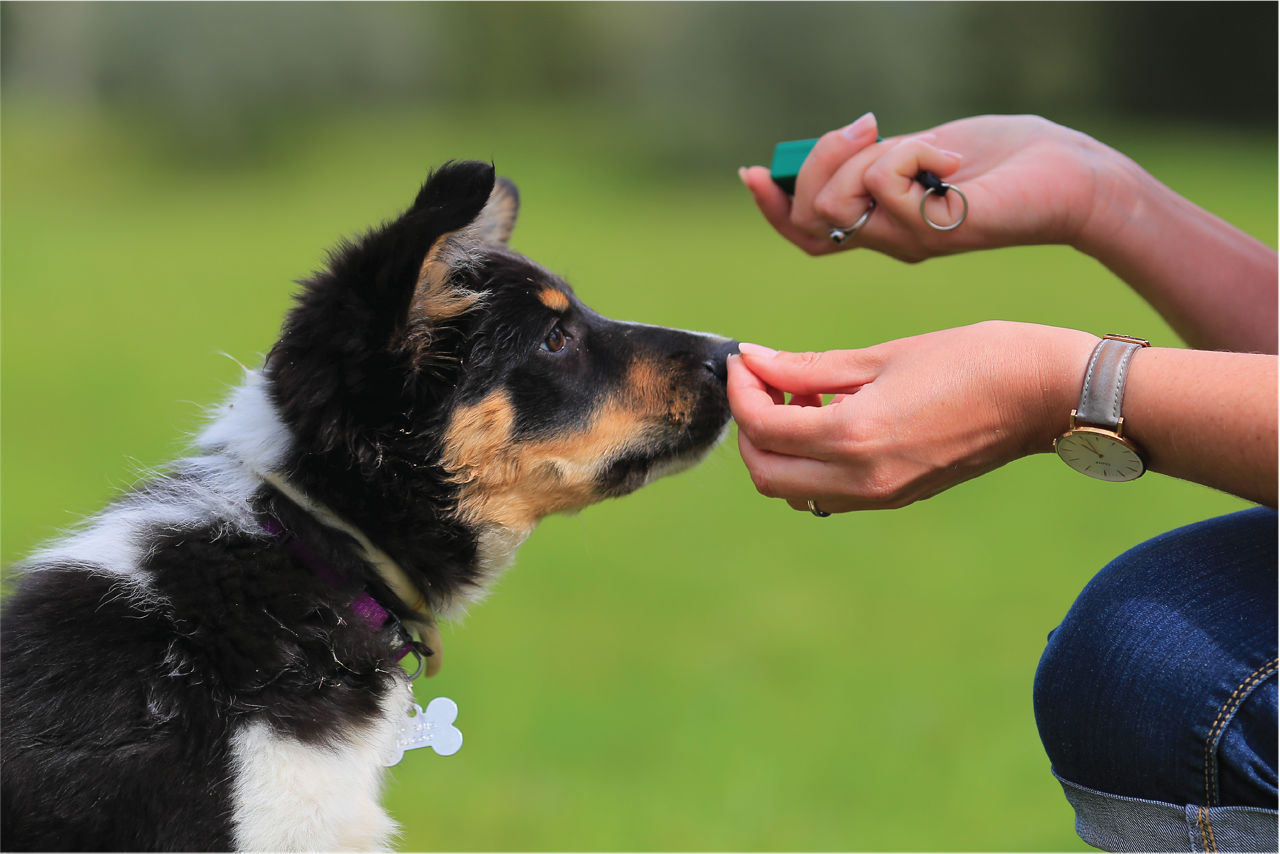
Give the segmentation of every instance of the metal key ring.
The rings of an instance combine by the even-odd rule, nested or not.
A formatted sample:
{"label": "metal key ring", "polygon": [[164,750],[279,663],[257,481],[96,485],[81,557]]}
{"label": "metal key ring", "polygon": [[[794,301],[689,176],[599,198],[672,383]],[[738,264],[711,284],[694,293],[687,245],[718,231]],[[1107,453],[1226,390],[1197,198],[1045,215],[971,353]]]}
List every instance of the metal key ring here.
{"label": "metal key ring", "polygon": [[[927,187],[920,204],[920,213],[923,220],[930,228],[943,232],[954,230],[960,226],[966,220],[969,210],[967,199],[963,192],[957,187],[944,182],[940,184],[940,188]],[[940,196],[948,190],[954,191],[961,198],[963,207],[961,215],[955,222],[948,225],[939,225],[929,218],[925,208],[928,198],[932,195],[936,194]]]}

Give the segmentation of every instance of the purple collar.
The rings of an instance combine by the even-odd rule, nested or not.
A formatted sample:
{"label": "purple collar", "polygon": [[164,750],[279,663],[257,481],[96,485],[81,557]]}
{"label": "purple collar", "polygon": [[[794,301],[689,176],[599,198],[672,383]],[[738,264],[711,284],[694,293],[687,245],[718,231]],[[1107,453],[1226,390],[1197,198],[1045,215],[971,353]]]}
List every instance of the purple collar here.
{"label": "purple collar", "polygon": [[[290,531],[274,516],[266,516],[261,521],[262,528],[270,536],[280,541],[281,546],[302,563],[308,566],[318,579],[335,588],[348,586],[349,579],[309,545]],[[367,590],[362,590],[358,596],[348,606],[371,629],[380,629],[390,621],[394,622],[400,635],[408,637],[408,633],[393,613],[384,608]],[[395,662],[399,662],[411,653],[418,657],[418,668],[411,679],[421,674],[424,666],[423,656],[429,656],[434,653],[424,646],[418,650],[419,643],[410,639],[395,651]]]}

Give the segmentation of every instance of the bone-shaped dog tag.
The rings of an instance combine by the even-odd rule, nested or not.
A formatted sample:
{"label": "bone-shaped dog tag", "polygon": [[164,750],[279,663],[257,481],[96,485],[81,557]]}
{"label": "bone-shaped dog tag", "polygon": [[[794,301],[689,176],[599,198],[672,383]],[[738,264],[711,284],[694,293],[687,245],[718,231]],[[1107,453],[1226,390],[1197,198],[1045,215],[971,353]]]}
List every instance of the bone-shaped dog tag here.
{"label": "bone-shaped dog tag", "polygon": [[400,720],[394,748],[385,762],[385,766],[393,766],[400,762],[405,751],[430,746],[438,755],[447,756],[456,753],[461,747],[463,738],[461,732],[453,724],[457,717],[458,709],[456,703],[446,697],[438,697],[430,702],[425,710],[414,702],[408,710],[405,717]]}

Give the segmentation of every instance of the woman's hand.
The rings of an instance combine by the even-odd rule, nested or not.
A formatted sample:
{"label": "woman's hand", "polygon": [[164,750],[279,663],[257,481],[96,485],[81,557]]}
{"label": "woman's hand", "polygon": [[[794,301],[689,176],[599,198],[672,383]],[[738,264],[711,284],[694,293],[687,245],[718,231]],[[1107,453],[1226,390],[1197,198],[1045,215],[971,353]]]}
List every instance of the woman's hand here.
{"label": "woman's hand", "polygon": [[[1085,135],[1035,116],[984,116],[947,123],[924,133],[876,141],[876,118],[869,113],[850,126],[825,134],[811,151],[798,176],[793,199],[773,183],[765,167],[742,169],[741,176],[767,221],[786,238],[813,256],[863,246],[909,262],[962,251],[1031,243],[1077,243],[1095,209],[1107,196],[1104,176],[1122,156]],[[929,171],[962,189],[969,201],[970,213],[962,227],[945,233],[932,230],[921,220],[920,205],[926,189],[913,179],[919,171]],[[928,201],[931,219],[942,224],[960,216],[961,201],[951,193]],[[857,235],[842,245],[830,240],[829,231],[855,223],[873,201],[877,208]]]}
{"label": "woman's hand", "polygon": [[[795,509],[806,509],[809,498],[826,512],[902,507],[1031,453],[1051,450],[1052,440],[1067,428],[1067,417],[1078,398],[1081,374],[1098,339],[1086,333],[1029,324],[989,322],[895,341],[865,349],[795,354],[742,345],[741,356],[729,359],[728,395],[738,429],[740,452],[758,490],[766,496],[784,498]],[[835,393],[830,405],[820,405],[823,393]],[[789,404],[784,403],[784,391],[793,394]]]}
{"label": "woman's hand", "polygon": [[[926,133],[877,141],[876,118],[869,113],[848,127],[824,135],[810,152],[797,177],[794,199],[774,184],[764,166],[743,169],[740,174],[768,222],[788,240],[814,256],[863,246],[907,262],[972,250],[1027,244],[1067,244],[1099,260],[1149,302],[1189,345],[1198,349],[1277,353],[1276,250],[1176,194],[1127,157],[1084,134],[1033,116],[985,116],[949,122]],[[913,177],[923,169],[962,189],[970,203],[967,220],[955,231],[937,232],[922,221],[919,208],[926,191]],[[930,218],[941,224],[956,221],[963,206],[954,193],[927,200]],[[839,245],[830,238],[832,228],[849,229],[875,202],[875,208],[862,229]]]}

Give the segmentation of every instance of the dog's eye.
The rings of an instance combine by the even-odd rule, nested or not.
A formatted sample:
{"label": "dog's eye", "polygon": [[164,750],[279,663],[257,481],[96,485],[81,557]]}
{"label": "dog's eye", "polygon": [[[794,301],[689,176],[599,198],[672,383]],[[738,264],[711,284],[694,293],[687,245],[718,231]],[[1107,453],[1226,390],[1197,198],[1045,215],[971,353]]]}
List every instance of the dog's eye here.
{"label": "dog's eye", "polygon": [[544,341],[542,346],[547,350],[551,352],[558,352],[563,349],[568,338],[558,322],[553,328]]}

